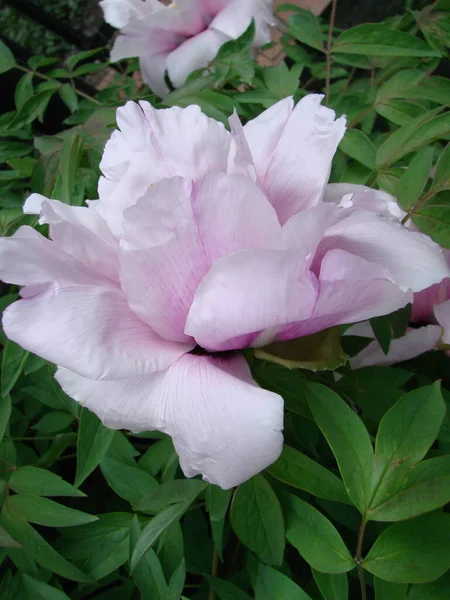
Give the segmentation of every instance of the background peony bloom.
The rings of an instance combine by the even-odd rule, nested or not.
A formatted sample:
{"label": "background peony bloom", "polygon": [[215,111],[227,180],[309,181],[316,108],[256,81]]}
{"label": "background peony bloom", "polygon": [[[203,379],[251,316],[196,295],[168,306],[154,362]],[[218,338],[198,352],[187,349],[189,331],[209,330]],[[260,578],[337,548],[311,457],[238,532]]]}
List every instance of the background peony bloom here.
{"label": "background peony bloom", "polygon": [[424,235],[407,230],[382,210],[373,191],[348,195],[333,202],[322,202],[332,158],[346,126],[343,118],[336,120],[333,111],[320,106],[321,96],[307,96],[294,107],[291,99],[285,99],[243,127],[235,115],[231,118],[233,134],[195,107],[157,110],[147,103],[127,103],[117,114],[119,128],[107,143],[101,165],[104,175],[99,184],[99,199],[86,207],[72,207],[34,194],[26,201],[25,212],[38,212],[50,228],[51,242],[29,227],[21,227],[14,236],[0,240],[0,275],[5,281],[23,286],[21,299],[7,308],[2,322],[7,335],[25,348],[59,365],[56,378],[70,396],[97,414],[108,427],[142,431],[158,428],[172,437],[185,476],[201,475],[226,489],[239,484],[276,460],[282,448],[283,403],[280,396],[257,387],[239,350],[312,333],[340,323],[351,323],[391,312],[410,302],[413,294],[450,275],[440,248]]}
{"label": "background peony bloom", "polygon": [[269,26],[273,25],[272,0],[179,0],[166,6],[157,0],[102,0],[100,4],[107,22],[121,30],[111,51],[111,61],[115,62],[126,58],[139,57],[143,80],[158,94],[163,97],[170,91],[164,79],[166,70],[174,87],[181,87],[190,73],[206,66],[216,55],[220,47],[229,40],[238,38],[247,28],[254,18],[256,30],[254,44],[256,48],[270,42]]}

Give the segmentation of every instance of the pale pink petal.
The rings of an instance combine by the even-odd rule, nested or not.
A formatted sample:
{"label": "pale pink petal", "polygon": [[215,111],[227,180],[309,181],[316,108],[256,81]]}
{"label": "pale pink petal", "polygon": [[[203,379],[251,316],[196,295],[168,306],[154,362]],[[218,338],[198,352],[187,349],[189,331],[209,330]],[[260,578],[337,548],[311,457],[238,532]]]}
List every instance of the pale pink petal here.
{"label": "pale pink petal", "polygon": [[193,186],[189,181],[177,178],[162,181],[152,186],[144,197],[124,213],[123,251],[121,252],[122,284],[132,309],[163,337],[176,341],[188,339],[184,331],[187,316],[197,287],[213,261],[220,256],[251,248],[263,248],[277,243],[281,230],[274,210],[260,190],[246,178],[240,175],[227,175],[220,173],[211,173]]}
{"label": "pale pink petal", "polygon": [[[411,359],[435,348],[439,341],[441,334],[441,328],[437,325],[430,325],[414,329],[409,329],[403,337],[391,340],[389,351],[386,356],[377,341],[373,341],[358,354],[350,359],[350,364],[353,370],[366,366],[389,365]],[[346,335],[359,335],[358,331],[351,328],[346,331]],[[373,337],[373,333],[372,335],[367,337]]]}
{"label": "pale pink petal", "polygon": [[117,429],[126,428],[136,432],[159,429],[172,437],[184,473],[188,478],[200,474],[207,480],[226,489],[239,484],[256,474],[276,460],[282,449],[283,402],[281,397],[258,387],[252,379],[247,365],[242,357],[217,358],[187,354],[165,371],[145,377],[109,382],[92,382],[60,368],[56,376],[66,393],[98,415],[106,426]]}
{"label": "pale pink petal", "polygon": [[96,379],[118,379],[165,368],[186,352],[193,346],[174,344],[161,339],[130,310],[121,290],[84,286],[51,289],[32,298],[19,300],[8,307],[4,312],[3,325],[6,335],[24,348],[51,362],[56,363],[84,376]]}
{"label": "pale pink petal", "polygon": [[185,82],[190,73],[198,69],[206,67],[211,60],[215,57],[220,47],[231,38],[222,33],[213,29],[208,29],[189,39],[188,39],[169,54],[167,61],[167,68],[170,79],[174,87],[181,87]]}
{"label": "pale pink petal", "polygon": [[420,233],[410,231],[393,219],[364,210],[342,209],[339,214],[339,218],[335,224],[327,229],[326,235],[319,247],[315,260],[319,260],[328,250],[337,248],[345,250],[370,262],[378,264],[388,269],[396,283],[404,289],[410,289],[414,292],[424,289],[450,275],[450,271],[440,247],[427,236]]}
{"label": "pale pink petal", "polygon": [[140,58],[140,68],[143,81],[150,87],[153,92],[162,98],[164,98],[169,94],[170,90],[166,82],[165,75],[167,68],[167,64],[169,52],[163,52],[165,53],[151,54],[145,53]]}
{"label": "pale pink petal", "polygon": [[319,104],[324,96],[311,94],[301,99],[288,119],[284,127],[280,130],[281,121],[278,125],[278,142],[273,150],[263,153],[255,149],[265,144],[266,129],[271,143],[275,128],[273,124],[258,128],[260,134],[250,136],[248,132],[252,126],[246,125],[245,130],[261,185],[275,208],[282,223],[298,212],[316,204],[321,200],[331,169],[331,162],[337,147],[345,132],[345,116],[335,120],[335,112]]}
{"label": "pale pink petal", "polygon": [[125,59],[139,57],[145,54],[147,47],[146,39],[144,37],[124,35],[120,34],[115,38],[113,46],[110,53],[110,62],[114,63]]}
{"label": "pale pink petal", "polygon": [[434,307],[434,313],[437,321],[443,330],[442,341],[445,344],[450,345],[450,300],[447,301]]}
{"label": "pale pink petal", "polygon": [[64,251],[95,271],[113,280],[118,282],[118,260],[117,256],[118,248],[117,242],[109,230],[104,219],[94,209],[83,207],[71,206],[56,200],[50,200],[38,194],[33,194],[25,201],[24,212],[29,213],[36,213],[41,215],[40,222],[50,224],[50,236],[53,241],[61,245]]}
{"label": "pale pink petal", "polygon": [[385,214],[393,217],[400,221],[405,217],[406,213],[401,209],[394,196],[382,190],[374,189],[359,184],[333,183],[326,186],[323,201],[339,205],[343,198],[350,195],[351,197],[345,200],[344,206],[353,206],[381,214]]}
{"label": "pale pink petal", "polygon": [[390,313],[404,306],[412,300],[412,294],[400,290],[393,280],[388,270],[378,264],[370,262],[341,250],[332,250],[323,258],[320,270],[318,299],[311,318],[305,321],[290,324],[281,329],[277,337],[281,341],[315,333],[336,325],[352,323],[374,317]]}
{"label": "pale pink petal", "polygon": [[274,250],[253,250],[243,251],[217,259],[197,289],[188,317],[185,332],[193,336],[199,345],[211,351],[219,351],[243,347],[255,343],[264,330],[270,329],[276,332],[276,328],[291,322],[308,318],[311,314],[316,300],[316,284],[314,276],[308,271],[304,251],[295,249],[282,251]]}
{"label": "pale pink petal", "polygon": [[272,13],[272,2],[268,0],[229,0],[225,7],[219,12],[212,22],[210,26],[222,32],[231,38],[235,39],[242,35],[250,24],[252,17],[255,21],[255,31],[254,46],[262,46],[270,41],[270,30],[269,25],[274,25],[275,23]]}
{"label": "pale pink petal", "polygon": [[24,286],[46,286],[57,284],[61,286],[74,285],[104,285],[110,287],[116,286],[109,278],[98,272],[94,271],[69,254],[65,252],[62,246],[45,238],[31,227],[23,226],[17,230],[13,236],[0,239],[0,279],[8,283]]}
{"label": "pale pink petal", "polygon": [[99,3],[103,11],[105,21],[114,27],[119,29],[125,27],[129,22],[132,17],[143,18],[147,13],[161,9],[162,4],[156,0],[145,0],[145,2],[141,0],[101,0]]}

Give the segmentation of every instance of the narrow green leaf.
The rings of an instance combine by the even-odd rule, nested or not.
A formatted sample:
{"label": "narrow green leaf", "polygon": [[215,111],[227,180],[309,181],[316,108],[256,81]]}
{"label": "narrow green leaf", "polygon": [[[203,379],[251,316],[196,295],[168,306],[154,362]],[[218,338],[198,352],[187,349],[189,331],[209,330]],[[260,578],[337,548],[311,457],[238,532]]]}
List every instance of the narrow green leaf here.
{"label": "narrow green leaf", "polygon": [[312,384],[309,389],[308,403],[318,425],[325,436],[336,458],[342,478],[348,494],[357,508],[364,514],[370,497],[371,481],[374,463],[374,455],[369,435],[362,421],[336,393],[322,385]]}
{"label": "narrow green leaf", "polygon": [[6,72],[11,69],[15,67],[16,63],[14,56],[10,49],[0,40],[0,74]]}
{"label": "narrow green leaf", "polygon": [[143,530],[136,543],[131,559],[131,570],[133,570],[147,551],[153,545],[164,530],[172,523],[179,520],[189,507],[192,502],[182,502],[168,506],[168,507],[154,517],[150,521]]}
{"label": "narrow green leaf", "polygon": [[32,428],[42,434],[49,434],[58,432],[63,430],[70,426],[74,420],[74,416],[66,412],[58,411],[53,411],[44,415]]}
{"label": "narrow green leaf", "polygon": [[434,150],[434,146],[428,146],[423,148],[414,156],[404,174],[400,180],[397,187],[397,197],[402,207],[407,210],[413,207],[422,195],[430,175],[433,162]]}
{"label": "narrow green leaf", "polygon": [[77,95],[75,91],[70,84],[63,84],[59,89],[59,94],[61,98],[72,113],[78,108],[78,99]]}
{"label": "narrow green leaf", "polygon": [[76,65],[80,62],[89,58],[103,51],[103,48],[94,48],[96,49],[87,50],[79,52],[68,57],[65,61],[69,69],[74,69]]}
{"label": "narrow green leaf", "polygon": [[[169,600],[168,595],[168,588],[167,584],[160,561],[156,553],[150,547],[135,567],[132,573],[133,580],[139,589],[141,594],[141,600]],[[130,537],[130,557],[132,556],[138,541],[141,535],[141,528],[137,516],[135,515],[131,524]]]}
{"label": "narrow green leaf", "polygon": [[230,517],[232,526],[236,534],[242,543],[256,554],[263,562],[277,566],[281,565],[283,558],[285,544],[284,525],[283,516],[279,502],[271,486],[261,474],[256,476],[239,486],[232,501]]}
{"label": "narrow green leaf", "polygon": [[24,494],[32,494],[42,496],[61,496],[84,497],[84,493],[77,489],[57,475],[46,469],[43,469],[32,466],[23,466],[14,471],[9,481],[9,485],[14,492]]}
{"label": "narrow green leaf", "polygon": [[450,515],[443,513],[431,513],[412,520],[392,525],[383,531],[376,541],[363,563],[364,568],[374,575],[384,580],[394,583],[424,583],[433,581],[445,573],[450,568]]}
{"label": "narrow green leaf", "polygon": [[22,107],[28,98],[32,95],[34,91],[33,84],[33,73],[25,73],[21,78],[18,83],[15,90],[15,101],[16,109],[20,111]]}
{"label": "narrow green leaf", "polygon": [[[447,573],[434,582],[425,584],[418,584],[411,586],[407,600],[448,600],[450,597],[450,572]],[[390,598],[385,598],[379,600],[391,600]],[[398,599],[394,597],[392,600],[396,600]],[[400,597],[398,600],[404,600]]]}
{"label": "narrow green leaf", "polygon": [[446,188],[450,188],[450,144],[447,144],[446,148],[442,152],[437,162],[432,185],[432,189],[437,190]]}
{"label": "narrow green leaf", "polygon": [[442,197],[439,193],[413,213],[412,220],[417,227],[424,233],[429,235],[433,240],[444,248],[450,248],[450,203],[447,198]]}
{"label": "narrow green leaf", "polygon": [[21,544],[14,539],[3,527],[0,527],[0,548],[20,548]]}
{"label": "narrow green leaf", "polygon": [[[183,591],[185,583],[186,575],[186,568],[185,559],[183,558],[179,565],[172,575],[169,582],[166,599],[169,600],[179,600]],[[235,600],[239,600],[237,597]]]}
{"label": "narrow green leaf", "polygon": [[174,504],[181,502],[188,502],[192,503],[199,494],[208,486],[207,482],[197,479],[179,479],[164,483],[153,490],[148,494],[144,496],[134,503],[134,509],[151,514],[156,514],[168,506]]}
{"label": "narrow green leaf", "polygon": [[232,492],[231,490],[223,490],[215,485],[209,485],[206,491],[205,497],[206,501],[206,509],[210,516],[212,537],[214,542],[215,548],[219,557],[223,562],[224,531],[226,514],[230,503]]}
{"label": "narrow green leaf", "polygon": [[83,140],[79,134],[73,134],[65,139],[61,154],[61,195],[60,200],[70,205],[77,176],[77,173],[83,150]]}
{"label": "narrow green leaf", "polygon": [[133,505],[139,502],[144,495],[148,494],[153,490],[158,487],[157,481],[147,472],[137,467],[128,465],[122,461],[107,457],[104,457],[100,464],[101,470],[109,485],[118,495],[128,501]]}
{"label": "narrow green leaf", "polygon": [[6,429],[8,425],[11,414],[12,407],[11,404],[11,399],[9,395],[6,395],[0,398],[0,443],[2,442]]}
{"label": "narrow green leaf", "polygon": [[346,574],[332,574],[322,573],[313,569],[312,571],[314,579],[321,593],[324,600],[348,600],[348,579]]}
{"label": "narrow green leaf", "polygon": [[450,134],[450,112],[437,115],[435,111],[430,111],[422,117],[417,119],[412,123],[399,128],[393,133],[378,147],[376,160],[378,169],[380,170],[394,163],[410,152],[414,152],[427,145],[439,139],[446,139]]}
{"label": "narrow green leaf", "polygon": [[291,447],[284,445],[282,453],[279,459],[268,468],[268,472],[274,477],[287,484],[299,489],[305,490],[315,496],[337,502],[349,504],[351,502],[345,490],[345,487],[339,478],[319,463]]}
{"label": "narrow green leaf", "polygon": [[431,57],[439,57],[440,53],[432,49],[424,42],[416,36],[401,31],[390,29],[383,23],[366,23],[346,30],[334,41],[331,52],[335,53],[358,54],[372,56],[390,56],[397,57],[404,56]]}
{"label": "narrow green leaf", "polygon": [[392,333],[390,323],[388,317],[384,316],[377,317],[370,319],[370,324],[375,337],[381,348],[386,355],[389,351],[390,345],[392,338]]}
{"label": "narrow green leaf", "polygon": [[261,564],[258,569],[255,591],[255,600],[311,600],[310,596],[300,588],[297,584],[284,574],[270,567]]}
{"label": "narrow green leaf", "polygon": [[359,162],[371,170],[375,170],[376,149],[371,141],[362,131],[355,129],[348,129],[340,143],[339,148],[346,154]]}
{"label": "narrow green leaf", "polygon": [[439,381],[435,384],[417,389],[403,396],[385,415],[381,421],[376,438],[376,450],[375,465],[373,471],[373,493],[367,508],[372,510],[390,498],[401,489],[408,471],[422,459],[436,438],[443,421],[446,410],[440,389]]}
{"label": "narrow green leaf", "polygon": [[114,436],[114,431],[103,426],[98,417],[84,407],[81,412],[78,435],[77,450],[77,468],[74,486],[79,487],[83,482],[98,465],[106,454]]}
{"label": "narrow green leaf", "polygon": [[324,52],[323,38],[317,18],[311,11],[301,9],[296,11],[296,13],[289,18],[288,25],[288,30],[289,34],[299,41],[320,51]]}
{"label": "narrow green leaf", "polygon": [[33,600],[70,600],[66,594],[59,589],[37,580],[24,573],[23,574],[23,580],[28,593]]}
{"label": "narrow green leaf", "polygon": [[13,517],[17,516],[28,522],[51,527],[64,527],[80,525],[98,520],[98,517],[76,510],[64,506],[46,498],[31,495],[19,494],[15,494],[8,499],[8,507],[10,512]]}
{"label": "narrow green leaf", "polygon": [[223,579],[217,577],[211,576],[207,576],[208,581],[220,600],[252,600],[250,596],[245,592],[241,589],[232,583]]}
{"label": "narrow green leaf", "polygon": [[6,344],[3,351],[1,381],[1,390],[2,396],[6,396],[11,390],[20,376],[23,370],[29,353],[20,346],[11,340],[7,340]]}
{"label": "narrow green leaf", "polygon": [[285,509],[286,527],[286,539],[298,550],[301,555],[310,565],[314,569],[321,572],[335,574],[344,573],[353,569],[356,565],[340,535],[331,522],[319,511],[309,504],[290,494],[282,504]]}

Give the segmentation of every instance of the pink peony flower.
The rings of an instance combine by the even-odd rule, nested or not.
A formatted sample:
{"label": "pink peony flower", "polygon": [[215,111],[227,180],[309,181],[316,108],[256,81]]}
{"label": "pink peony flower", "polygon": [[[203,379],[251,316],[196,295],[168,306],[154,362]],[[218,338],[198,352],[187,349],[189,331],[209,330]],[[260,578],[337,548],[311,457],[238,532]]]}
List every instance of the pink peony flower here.
{"label": "pink peony flower", "polygon": [[283,100],[243,127],[235,115],[231,119],[233,134],[195,107],[157,110],[146,102],[128,103],[117,111],[119,129],[113,133],[102,158],[98,200],[76,208],[35,194],[26,201],[25,212],[38,213],[50,227],[51,242],[29,227],[21,227],[13,237],[0,239],[0,275],[4,281],[23,286],[20,299],[5,310],[3,323],[6,334],[23,347],[59,365],[56,378],[70,396],[97,414],[108,427],[141,431],[159,429],[172,437],[185,476],[201,475],[226,489],[241,483],[276,460],[282,448],[283,402],[280,396],[257,387],[239,350],[310,334],[341,323],[351,323],[391,312],[411,301],[412,295],[450,275],[440,249],[427,236],[407,230],[387,213],[373,191],[344,196],[335,202],[322,202],[334,152],[344,132],[345,120],[320,105],[321,96],[307,96],[294,107],[291,99]]}
{"label": "pink peony flower", "polygon": [[104,12],[105,21],[121,30],[116,39],[111,54],[111,61],[115,62],[126,58],[139,57],[143,79],[156,93],[163,97],[170,91],[164,79],[166,70],[174,87],[181,87],[190,73],[206,66],[216,55],[220,47],[226,42],[239,37],[247,28],[254,18],[256,29],[254,44],[256,48],[270,42],[270,25],[274,25],[271,0],[179,0],[166,6],[157,0],[102,0],[100,4]]}

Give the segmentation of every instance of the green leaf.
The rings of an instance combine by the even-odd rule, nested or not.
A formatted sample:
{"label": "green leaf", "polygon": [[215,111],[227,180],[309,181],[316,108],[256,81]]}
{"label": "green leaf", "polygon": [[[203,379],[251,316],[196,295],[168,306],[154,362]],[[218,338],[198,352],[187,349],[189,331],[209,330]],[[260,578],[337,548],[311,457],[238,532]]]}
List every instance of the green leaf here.
{"label": "green leaf", "polygon": [[443,456],[421,462],[407,474],[406,479],[398,492],[369,512],[370,520],[383,521],[399,521],[415,517],[424,513],[432,511],[450,502],[450,456]]}
{"label": "green leaf", "polygon": [[205,497],[206,501],[206,509],[210,516],[212,536],[216,550],[220,559],[223,561],[224,529],[225,525],[225,518],[231,498],[232,492],[231,490],[223,490],[215,485],[209,485],[206,491]]}
{"label": "green leaf", "polygon": [[288,23],[288,30],[289,34],[299,41],[320,51],[324,52],[323,38],[317,18],[311,11],[307,10],[297,9],[295,14],[290,17]]}
{"label": "green leaf", "polygon": [[376,149],[371,141],[362,131],[355,129],[347,129],[344,137],[341,141],[339,147],[345,154],[356,160],[371,170],[375,170]]}
{"label": "green leaf", "polygon": [[313,573],[314,579],[321,593],[324,600],[348,600],[348,579],[346,574],[332,574],[322,573],[313,569]]}
{"label": "green leaf", "polygon": [[0,398],[0,445],[2,441],[6,430],[8,425],[11,414],[12,407],[11,404],[11,399],[9,395]]}
{"label": "green leaf", "polygon": [[424,583],[433,581],[445,573],[450,566],[450,515],[443,513],[431,513],[406,522],[397,523],[385,529],[375,542],[363,563],[364,568],[375,576],[393,583]]}
{"label": "green leaf", "polygon": [[23,466],[14,471],[9,481],[9,485],[14,492],[24,494],[33,494],[41,496],[58,496],[83,497],[86,495],[62,479],[62,478],[48,470],[39,468],[32,466]]}
{"label": "green leaf", "polygon": [[344,486],[341,480],[334,474],[317,462],[291,447],[284,445],[282,453],[279,459],[268,468],[268,472],[274,477],[281,481],[298,489],[304,490],[318,497],[347,504],[351,503]]}
{"label": "green leaf", "polygon": [[[300,65],[295,65],[289,70],[284,60],[278,65],[263,68],[262,73],[265,84],[276,100],[277,99],[281,99],[295,94],[299,85],[299,78],[303,67]],[[236,99],[241,100],[240,94]]]}
{"label": "green leaf", "polygon": [[42,497],[31,495],[18,494],[11,496],[8,500],[8,505],[10,513],[13,517],[18,516],[25,521],[41,525],[53,527],[64,527],[80,525],[98,520],[98,517],[72,509]]}
{"label": "green leaf", "polygon": [[440,195],[436,195],[429,201],[414,212],[412,219],[415,224],[422,232],[429,235],[438,244],[445,248],[450,248],[450,204],[449,197],[445,198]]}
{"label": "green leaf", "polygon": [[430,175],[433,162],[434,150],[434,146],[427,146],[418,152],[413,158],[404,174],[400,180],[397,187],[397,198],[403,209],[408,210],[413,207],[422,195]]}
{"label": "green leaf", "polygon": [[59,94],[61,98],[66,105],[72,113],[78,108],[78,99],[77,95],[75,91],[70,84],[63,84],[59,89]]}
{"label": "green leaf", "polygon": [[362,421],[336,393],[322,385],[311,384],[308,399],[310,408],[319,427],[326,438],[336,458],[342,478],[348,494],[357,508],[364,514],[369,502],[371,486],[371,481],[374,464],[374,455],[369,435]]}
{"label": "green leaf", "polygon": [[77,450],[77,468],[74,486],[79,487],[98,465],[106,454],[114,436],[114,431],[104,427],[96,415],[84,407],[81,412],[78,435]]}
{"label": "green leaf", "polygon": [[21,544],[14,539],[4,528],[0,527],[0,548],[20,548]]}
{"label": "green leaf", "polygon": [[96,49],[87,50],[79,52],[68,57],[65,61],[69,69],[74,69],[76,65],[80,62],[89,58],[103,51],[103,48],[94,48]]}
{"label": "green leaf", "polygon": [[223,579],[209,575],[207,578],[211,586],[217,595],[220,600],[252,600],[250,596],[245,592],[241,589],[232,583]]}
{"label": "green leaf", "polygon": [[65,429],[71,425],[74,420],[74,416],[66,412],[57,411],[53,411],[44,415],[32,428],[42,434],[49,434],[53,433],[58,432]]}
{"label": "green leaf", "polygon": [[262,475],[257,475],[248,481],[240,485],[235,494],[232,503],[230,517],[232,526],[237,536],[244,545],[254,552],[265,563],[278,566],[282,563],[285,545],[283,516],[279,502],[271,486]]}
{"label": "green leaf", "polygon": [[169,506],[150,520],[150,521],[144,528],[136,543],[131,559],[131,570],[133,571],[149,548],[155,543],[163,531],[172,523],[179,520],[189,507],[191,503],[190,499],[188,502],[181,502]]}
{"label": "green leaf", "polygon": [[8,71],[16,66],[16,62],[13,54],[9,48],[0,40],[0,74]]}
{"label": "green leaf", "polygon": [[[90,583],[91,579],[59,554],[56,550],[25,521],[20,519],[14,518],[12,518],[4,508],[1,518],[1,525],[22,545],[24,550],[42,566],[50,571],[72,580],[86,583]],[[22,552],[22,550],[14,550],[14,552]]]}
{"label": "green leaf", "polygon": [[447,144],[446,148],[442,152],[437,162],[433,179],[432,189],[438,190],[450,187],[450,144]]}
{"label": "green leaf", "polygon": [[[374,579],[375,595],[375,600],[405,600],[408,586],[405,584],[399,584],[391,583],[375,577]],[[421,598],[420,600],[426,600]]]}
{"label": "green leaf", "polygon": [[6,344],[3,351],[1,379],[1,388],[2,396],[6,396],[11,390],[20,376],[23,370],[29,353],[20,346],[11,340],[7,340]]}
{"label": "green leaf", "polygon": [[290,494],[286,499],[286,507],[283,500],[283,505],[285,509],[286,527],[286,538],[299,552],[304,559],[314,569],[321,572],[335,574],[344,573],[353,569],[356,565],[340,535],[331,522],[321,513],[311,505]]}
{"label": "green leaf", "polygon": [[[135,567],[132,574],[133,579],[141,593],[141,600],[167,600],[168,593],[167,584],[160,561],[156,553],[150,547]],[[130,556],[132,556],[137,542],[141,535],[141,528],[137,516],[135,515],[131,524],[130,539]]]}
{"label": "green leaf", "polygon": [[83,140],[80,135],[75,133],[65,139],[61,153],[61,189],[60,200],[68,204],[72,204],[71,200],[72,200],[77,173],[83,150]]}
{"label": "green leaf", "polygon": [[208,486],[207,482],[197,479],[181,479],[170,481],[164,483],[136,502],[134,508],[140,511],[152,514],[156,514],[168,506],[182,502],[187,502],[192,503],[201,492]]}
{"label": "green leaf", "polygon": [[[172,575],[170,579],[166,598],[169,600],[179,600],[183,591],[185,583],[186,575],[186,568],[185,559],[183,558],[177,568]],[[237,597],[235,600],[239,600]]]}
{"label": "green leaf", "polygon": [[386,355],[389,351],[390,345],[392,338],[392,333],[390,323],[388,317],[384,316],[376,317],[370,319],[370,324],[375,337],[381,348]]}
{"label": "green leaf", "polygon": [[443,421],[446,410],[440,389],[439,381],[431,386],[422,387],[411,392],[402,397],[385,415],[381,421],[378,431],[376,440],[375,465],[373,471],[374,490],[367,508],[371,511],[390,498],[401,489],[408,471],[421,460],[435,440]]}
{"label": "green leaf", "polygon": [[267,363],[260,361],[256,361],[252,368],[252,372],[256,380],[265,388],[280,394],[284,400],[286,409],[308,419],[312,419],[312,415],[307,402],[307,397],[308,381],[303,374],[296,370],[289,370],[274,363]]}
{"label": "green leaf", "polygon": [[37,580],[24,573],[22,576],[27,592],[33,600],[70,600],[66,594],[60,590],[47,584]]}
{"label": "green leaf", "polygon": [[254,353],[257,358],[273,362],[289,369],[304,368],[312,371],[329,370],[333,370],[344,364],[348,357],[343,351],[341,346],[340,333],[339,327],[333,327],[311,335],[280,342],[274,342],[262,348],[255,348]]}
{"label": "green leaf", "polygon": [[158,487],[157,481],[147,472],[137,467],[128,465],[122,461],[107,457],[104,457],[100,464],[101,470],[109,485],[118,495],[134,505],[140,501],[142,497]]}
{"label": "green leaf", "polygon": [[378,169],[382,169],[394,163],[410,152],[414,152],[427,145],[439,139],[446,139],[450,134],[450,112],[444,113],[436,116],[436,111],[430,111],[420,118],[409,124],[399,128],[386,139],[378,148],[376,161]]}
{"label": "green leaf", "polygon": [[[431,583],[425,584],[418,584],[411,586],[407,600],[447,600],[450,596],[450,572],[448,572],[437,580]],[[390,600],[390,598],[383,599],[375,599],[378,600]],[[393,598],[393,600],[397,600],[397,598]],[[399,599],[400,600],[404,598]]]}
{"label": "green leaf", "polygon": [[255,600],[311,600],[310,596],[303,591],[295,582],[282,573],[270,567],[263,565],[259,565],[255,589]]}
{"label": "green leaf", "polygon": [[373,23],[367,23],[345,30],[333,43],[331,51],[335,53],[358,54],[372,56],[388,56],[399,57],[403,56],[432,57],[439,57],[440,53],[432,49],[424,42],[416,36],[400,31],[388,28],[384,23],[377,24]]}

